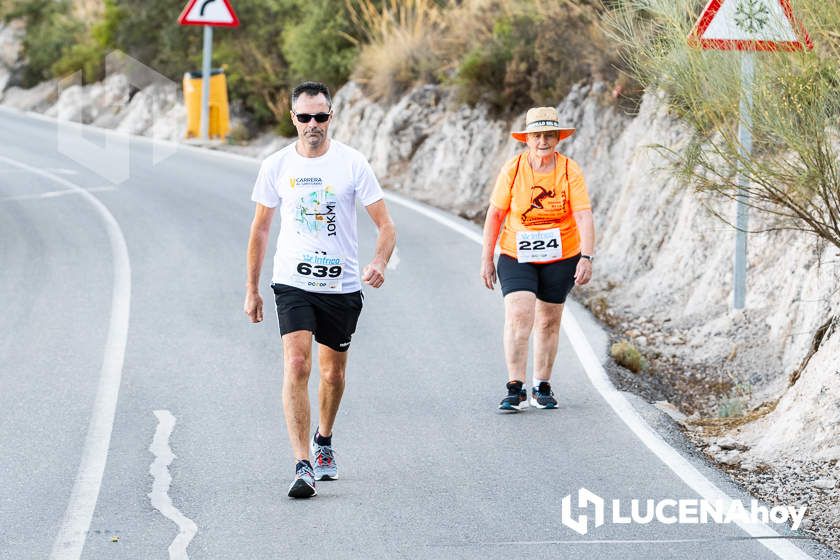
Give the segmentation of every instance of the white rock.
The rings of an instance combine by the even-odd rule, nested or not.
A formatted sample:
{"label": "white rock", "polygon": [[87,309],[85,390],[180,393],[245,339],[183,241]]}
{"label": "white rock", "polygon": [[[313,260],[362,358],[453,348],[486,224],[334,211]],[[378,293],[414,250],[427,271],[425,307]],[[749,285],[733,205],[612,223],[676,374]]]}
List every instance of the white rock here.
{"label": "white rock", "polygon": [[727,435],[720,438],[718,438],[716,442],[719,447],[724,450],[730,450],[734,449],[741,450],[747,450],[749,447],[738,441],[734,437]]}
{"label": "white rock", "polygon": [[43,112],[53,104],[58,98],[58,83],[54,79],[40,84],[30,89],[25,89],[18,87],[12,87],[4,91],[3,104],[9,106],[26,111],[30,111]]}
{"label": "white rock", "polygon": [[7,24],[0,22],[0,66],[10,70],[19,64],[22,52],[22,41],[25,30],[22,21],[18,20]]}
{"label": "white rock", "polygon": [[812,484],[815,488],[823,490],[829,490],[834,489],[837,484],[837,480],[830,478],[821,478],[817,480]]}
{"label": "white rock", "polygon": [[742,460],[741,452],[737,450],[730,450],[728,451],[723,451],[715,455],[715,460],[719,463],[731,466],[736,466],[740,464]]}

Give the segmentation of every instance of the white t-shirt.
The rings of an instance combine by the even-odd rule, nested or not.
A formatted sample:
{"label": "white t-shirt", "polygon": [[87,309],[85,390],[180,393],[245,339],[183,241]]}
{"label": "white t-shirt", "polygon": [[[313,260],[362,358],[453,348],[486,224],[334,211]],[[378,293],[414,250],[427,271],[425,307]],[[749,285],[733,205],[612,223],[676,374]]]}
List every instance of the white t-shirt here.
{"label": "white t-shirt", "polygon": [[361,289],[359,274],[356,200],[367,206],[383,198],[383,191],[365,157],[359,152],[331,138],[327,153],[314,159],[298,155],[295,142],[263,160],[252,194],[252,201],[273,208],[280,204],[281,225],[274,261],[272,282],[294,286],[311,292],[334,293],[351,293]]}

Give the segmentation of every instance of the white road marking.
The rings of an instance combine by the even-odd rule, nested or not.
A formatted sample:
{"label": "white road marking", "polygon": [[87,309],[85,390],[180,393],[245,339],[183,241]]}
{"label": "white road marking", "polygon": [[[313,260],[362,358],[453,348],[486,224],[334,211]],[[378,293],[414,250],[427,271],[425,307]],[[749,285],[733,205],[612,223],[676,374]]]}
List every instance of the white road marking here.
{"label": "white road marking", "polygon": [[[720,500],[729,505],[732,499],[708,479],[672,447],[653,429],[643,419],[624,396],[613,386],[572,311],[567,306],[563,315],[562,327],[586,373],[591,383],[618,416],[646,447],[650,450],[683,481],[703,498],[712,502]],[[766,524],[737,521],[738,526],[753,537],[760,538],[759,542],[782,560],[797,560],[812,559],[809,555],[779,535],[776,531]],[[386,193],[386,199],[413,210],[463,235],[479,244],[483,243],[482,234],[433,209],[392,193]]]}
{"label": "white road marking", "polygon": [[148,470],[153,478],[153,485],[152,490],[148,495],[154,508],[178,526],[179,532],[168,548],[170,560],[188,560],[187,548],[197,532],[197,527],[195,523],[184,515],[174,506],[168,493],[172,479],[168,467],[176,457],[170,448],[169,439],[176,421],[175,417],[167,410],[153,411],[158,420],[158,425],[149,451],[155,455],[155,459]]}
{"label": "white road marking", "polygon": [[[54,198],[62,196],[79,194],[79,190],[67,189],[66,190],[50,191],[42,193],[10,196],[4,197],[0,197],[0,202],[11,201],[34,200]],[[114,187],[110,186],[106,186],[102,187],[94,187],[83,189],[88,192],[105,192],[118,190]]]}
{"label": "white road marking", "polygon": [[760,537],[742,536],[707,538],[654,539],[577,539],[559,540],[483,542],[434,545],[442,548],[480,546],[531,546],[554,545],[592,545],[615,544],[673,544],[696,543],[713,543],[747,541],[766,539],[782,539],[791,538],[799,540],[807,539],[810,537],[796,537],[774,536]]}
{"label": "white road marking", "polygon": [[97,500],[107,459],[121,379],[128,331],[131,288],[131,274],[129,257],[124,237],[118,223],[104,204],[83,188],[55,174],[0,156],[0,161],[52,180],[79,194],[95,208],[105,224],[109,239],[114,267],[114,285],[112,295],[110,320],[97,391],[83,449],[79,468],[59,532],[53,544],[50,560],[78,560],[81,555]]}
{"label": "white road marking", "polygon": [[[70,175],[70,176],[79,174],[75,170],[63,168],[47,168],[43,170],[56,174],[61,175]],[[0,175],[4,175],[19,174],[27,173],[28,171],[20,169],[0,169]]]}

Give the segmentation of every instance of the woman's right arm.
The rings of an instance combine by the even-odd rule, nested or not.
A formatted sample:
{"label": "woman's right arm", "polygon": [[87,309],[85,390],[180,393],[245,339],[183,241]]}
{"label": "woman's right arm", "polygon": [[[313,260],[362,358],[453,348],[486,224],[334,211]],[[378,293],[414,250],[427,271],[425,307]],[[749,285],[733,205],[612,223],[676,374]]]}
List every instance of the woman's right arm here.
{"label": "woman's right arm", "polygon": [[497,240],[502,222],[505,216],[506,212],[490,204],[487,211],[483,232],[483,238],[481,262],[481,270],[480,274],[487,288],[492,290],[496,282],[496,272],[493,260]]}

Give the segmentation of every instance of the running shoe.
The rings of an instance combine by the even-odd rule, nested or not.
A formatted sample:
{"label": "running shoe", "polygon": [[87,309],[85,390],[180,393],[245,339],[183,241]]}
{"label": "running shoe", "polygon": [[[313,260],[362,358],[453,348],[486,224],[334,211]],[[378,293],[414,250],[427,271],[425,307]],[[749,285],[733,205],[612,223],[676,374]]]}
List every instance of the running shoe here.
{"label": "running shoe", "polygon": [[296,466],[295,478],[289,488],[288,496],[294,498],[308,498],[317,495],[314,473],[312,467],[308,461],[299,461]]}
{"label": "running shoe", "polygon": [[550,383],[544,381],[539,383],[539,387],[532,387],[532,392],[530,400],[530,404],[535,407],[541,409],[553,409],[557,408],[558,403],[553,394]]}
{"label": "running shoe", "polygon": [[507,383],[508,395],[500,402],[499,409],[506,411],[517,412],[527,408],[529,404],[528,402],[527,393],[523,386],[523,383],[519,381],[512,381]]}
{"label": "running shoe", "polygon": [[322,481],[335,480],[338,478],[337,473],[337,466],[335,460],[334,451],[331,445],[320,446],[313,438],[312,446],[312,450],[314,458],[314,475],[316,480]]}

